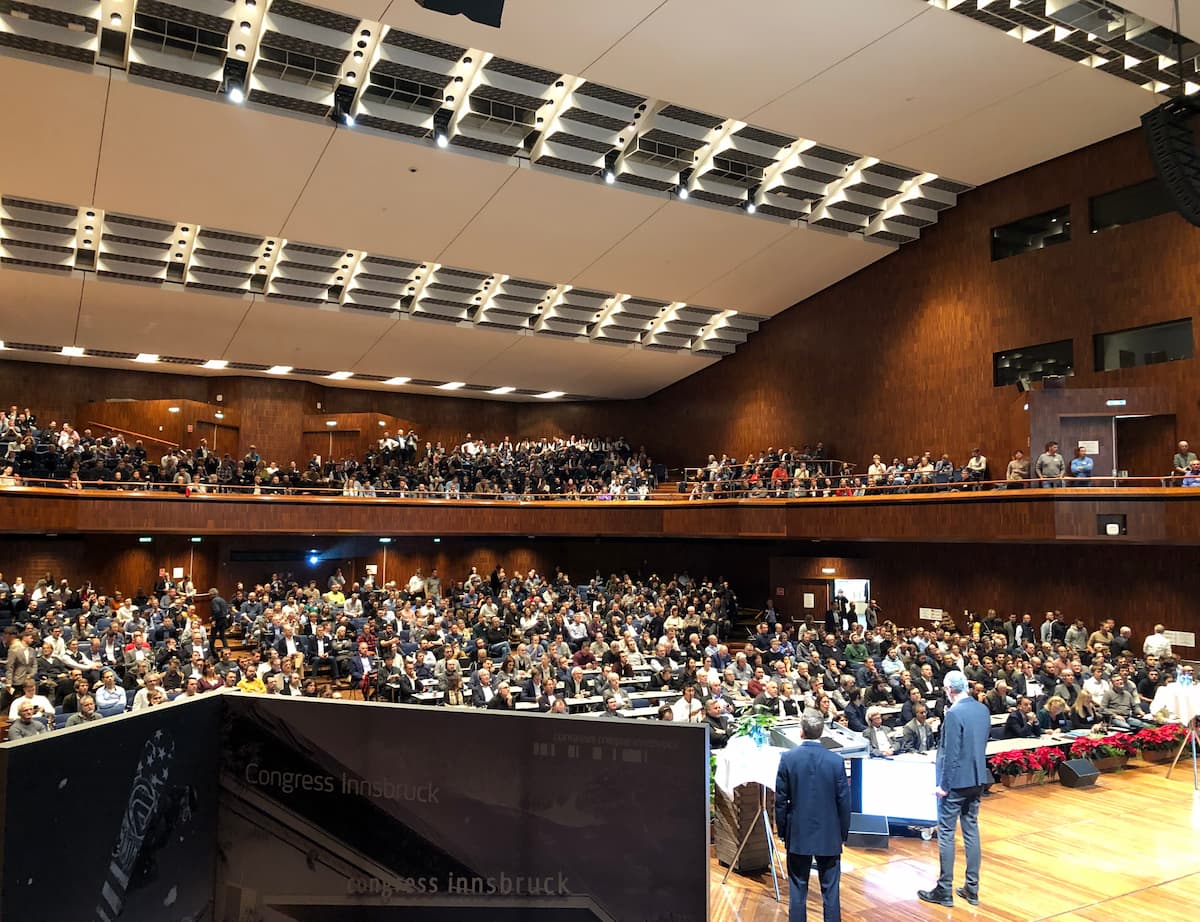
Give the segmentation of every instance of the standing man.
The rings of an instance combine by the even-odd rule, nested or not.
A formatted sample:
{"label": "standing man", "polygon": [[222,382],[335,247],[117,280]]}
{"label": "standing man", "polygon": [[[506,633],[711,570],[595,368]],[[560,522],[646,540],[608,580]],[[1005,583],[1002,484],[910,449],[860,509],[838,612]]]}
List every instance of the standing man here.
{"label": "standing man", "polygon": [[985,752],[990,730],[990,716],[987,708],[967,693],[968,683],[962,671],[954,670],[945,675],[943,684],[947,702],[936,761],[938,809],[938,838],[940,873],[935,889],[917,891],[920,900],[945,906],[953,906],[952,886],[955,855],[955,829],[960,822],[967,865],[964,886],[953,891],[973,905],[978,905],[981,852],[978,825],[980,798],[989,780]]}
{"label": "standing man", "polygon": [[776,827],[786,846],[789,881],[789,922],[806,922],[810,869],[815,858],[822,893],[824,922],[840,922],[840,855],[849,830],[851,809],[844,760],[819,744],[825,723],[821,717],[805,715],[802,720],[803,743],[782,755],[775,785]]}
{"label": "standing man", "polygon": [[1189,474],[1191,463],[1197,460],[1197,456],[1195,452],[1191,451],[1188,441],[1180,441],[1177,446],[1177,450],[1173,459],[1173,472],[1176,479],[1179,480]]}
{"label": "standing man", "polygon": [[216,587],[210,589],[210,611],[213,628],[212,646],[215,650],[217,640],[221,640],[223,647],[228,648],[229,644],[226,634],[229,624],[229,604],[221,595]]}
{"label": "standing man", "polygon": [[1039,482],[1039,486],[1045,488],[1061,487],[1063,483],[1063,476],[1066,466],[1065,460],[1059,452],[1058,442],[1052,441],[1046,444],[1044,452],[1038,458],[1035,465],[1035,475]]}

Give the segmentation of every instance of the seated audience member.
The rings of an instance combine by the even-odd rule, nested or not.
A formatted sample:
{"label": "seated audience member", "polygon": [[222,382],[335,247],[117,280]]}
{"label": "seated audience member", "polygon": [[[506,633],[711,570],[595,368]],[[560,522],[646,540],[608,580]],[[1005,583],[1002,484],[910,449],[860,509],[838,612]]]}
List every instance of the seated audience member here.
{"label": "seated audience member", "polygon": [[1102,729],[1103,720],[1099,711],[1094,704],[1090,693],[1084,689],[1080,689],[1074,705],[1071,709],[1070,714],[1071,726],[1073,730],[1083,730],[1096,731]]}
{"label": "seated audience member", "polygon": [[912,709],[913,716],[903,727],[902,749],[906,752],[924,753],[934,747],[934,732],[927,718],[927,709],[925,703],[917,702]]}
{"label": "seated audience member", "polygon": [[1038,713],[1038,721],[1043,730],[1052,733],[1063,733],[1072,729],[1071,714],[1066,702],[1062,697],[1056,695],[1049,697]]}
{"label": "seated audience member", "polygon": [[66,722],[66,727],[70,728],[100,720],[102,716],[98,712],[95,700],[91,695],[85,695],[79,698],[79,710],[71,715]]}
{"label": "seated audience member", "polygon": [[1018,700],[1016,709],[1009,714],[1004,726],[1004,738],[1035,738],[1040,736],[1043,732],[1036,713],[1034,712],[1031,699],[1026,696],[1021,696]]}
{"label": "seated audience member", "polygon": [[671,705],[673,721],[680,722],[698,722],[702,720],[703,710],[700,702],[696,699],[694,686],[689,685],[683,688],[681,697]]}
{"label": "seated audience member", "polygon": [[710,748],[723,748],[727,742],[729,737],[730,716],[722,712],[719,702],[710,698],[705,705],[705,720],[709,729],[709,738]]}
{"label": "seated audience member", "polygon": [[868,729],[868,716],[866,708],[862,702],[862,690],[854,687],[849,694],[849,699],[843,710],[847,725],[851,731],[861,733]]}
{"label": "seated audience member", "polygon": [[34,716],[34,706],[32,702],[18,700],[16,719],[8,728],[8,740],[21,740],[47,732],[49,726],[43,720]]}
{"label": "seated audience member", "polygon": [[23,706],[29,705],[33,717],[52,721],[55,710],[53,705],[49,699],[37,691],[37,683],[32,679],[28,679],[23,684],[22,688],[23,694],[14,699],[9,711],[9,718],[12,722],[18,719],[20,710]]}
{"label": "seated audience member", "polygon": [[1112,676],[1110,688],[1101,708],[1102,717],[1114,728],[1128,730],[1138,730],[1153,725],[1143,709],[1138,694],[1131,688],[1129,683],[1120,671]]}
{"label": "seated audience member", "polygon": [[1200,461],[1192,461],[1183,476],[1181,482],[1181,486],[1191,488],[1200,487]]}
{"label": "seated audience member", "polygon": [[883,716],[878,707],[872,707],[867,712],[867,727],[862,732],[862,736],[869,742],[869,752],[872,757],[891,757],[895,751],[888,728],[883,726]]}

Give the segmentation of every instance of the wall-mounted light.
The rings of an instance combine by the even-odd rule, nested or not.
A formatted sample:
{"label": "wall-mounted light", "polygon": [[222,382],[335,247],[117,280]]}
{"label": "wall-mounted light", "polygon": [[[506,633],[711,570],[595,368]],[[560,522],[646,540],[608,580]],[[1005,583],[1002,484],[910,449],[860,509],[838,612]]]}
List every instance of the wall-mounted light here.
{"label": "wall-mounted light", "polygon": [[827,575],[832,575],[836,573],[836,569],[832,567],[822,567],[821,570],[822,574]]}

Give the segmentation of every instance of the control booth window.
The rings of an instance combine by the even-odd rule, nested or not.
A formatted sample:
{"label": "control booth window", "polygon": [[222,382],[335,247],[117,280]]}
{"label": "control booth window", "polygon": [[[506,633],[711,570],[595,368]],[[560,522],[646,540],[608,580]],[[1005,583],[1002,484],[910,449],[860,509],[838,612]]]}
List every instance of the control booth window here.
{"label": "control booth window", "polygon": [[994,261],[1070,241],[1071,226],[1069,206],[1063,206],[1056,209],[1021,219],[992,229],[991,236],[991,254]]}
{"label": "control booth window", "polygon": [[1096,371],[1105,371],[1191,359],[1194,354],[1192,323],[1191,317],[1178,320],[1114,332],[1097,334],[1094,338]]}
{"label": "control booth window", "polygon": [[1165,188],[1157,177],[1146,181],[1092,197],[1089,204],[1091,229],[1093,233],[1151,218],[1175,210]]}
{"label": "control booth window", "polygon": [[1030,346],[994,353],[993,360],[994,387],[1013,385],[1023,381],[1027,383],[1049,377],[1065,377],[1073,375],[1073,340],[1065,340],[1056,342]]}

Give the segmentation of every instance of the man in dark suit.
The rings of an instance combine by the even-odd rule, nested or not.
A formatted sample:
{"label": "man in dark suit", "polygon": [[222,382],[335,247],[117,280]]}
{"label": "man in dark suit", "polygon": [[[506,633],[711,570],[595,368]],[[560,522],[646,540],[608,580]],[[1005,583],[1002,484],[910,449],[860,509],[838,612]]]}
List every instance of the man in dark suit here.
{"label": "man in dark suit", "polygon": [[1008,714],[1004,729],[1004,738],[1036,738],[1041,735],[1042,729],[1039,723],[1030,698],[1023,696],[1018,699],[1017,709]]}
{"label": "man in dark suit", "polygon": [[934,733],[927,720],[927,709],[925,703],[919,702],[913,706],[913,718],[903,725],[903,738],[902,747],[905,752],[925,753],[934,746]]}
{"label": "man in dark suit", "polygon": [[228,602],[222,597],[218,589],[210,588],[210,611],[213,628],[213,634],[212,643],[215,648],[217,640],[221,641],[223,646],[228,647],[228,640],[226,636],[226,632],[229,626],[229,618],[230,610]]}
{"label": "man in dark suit", "polygon": [[781,757],[776,783],[776,821],[778,832],[786,845],[789,880],[789,922],[806,922],[809,875],[814,858],[817,866],[822,894],[824,922],[840,922],[840,855],[849,830],[851,809],[844,760],[819,744],[825,723],[820,717],[806,716],[802,720],[803,743]]}
{"label": "man in dark suit", "polygon": [[359,642],[358,647],[358,653],[349,660],[349,672],[351,681],[354,687],[362,689],[365,695],[368,689],[374,686],[378,672],[378,664],[370,652],[366,642]]}
{"label": "man in dark suit", "polygon": [[[990,729],[990,716],[986,707],[969,695],[967,677],[957,669],[944,676],[943,685],[948,703],[941,730],[941,743],[937,752],[936,767],[938,807],[938,836],[940,875],[935,889],[917,891],[921,900],[945,906],[952,906],[954,892],[973,905],[978,905],[981,852],[978,824],[980,798],[990,779],[986,764],[986,750]],[[955,855],[955,829],[961,823],[966,865],[965,885],[952,892]]]}

